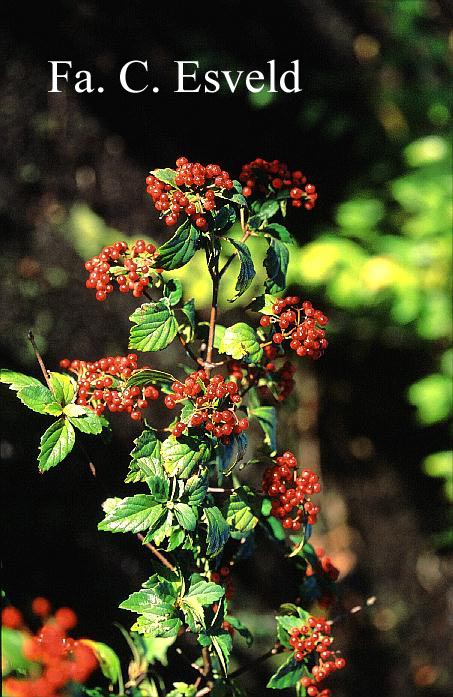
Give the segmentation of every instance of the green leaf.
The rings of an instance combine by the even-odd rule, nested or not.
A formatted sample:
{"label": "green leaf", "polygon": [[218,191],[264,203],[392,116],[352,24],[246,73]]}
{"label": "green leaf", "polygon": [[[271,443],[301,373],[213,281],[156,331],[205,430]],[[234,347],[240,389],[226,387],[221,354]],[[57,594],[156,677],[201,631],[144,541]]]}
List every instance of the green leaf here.
{"label": "green leaf", "polygon": [[160,503],[167,503],[169,496],[169,491],[170,483],[168,478],[164,472],[162,472],[162,475],[152,475],[146,478],[146,482],[154,499]]}
{"label": "green leaf", "polygon": [[196,328],[196,324],[195,305],[194,299],[191,299],[182,306],[181,310],[184,314],[188,320],[190,329],[188,333],[188,340],[192,341],[195,335]]}
{"label": "green leaf", "polygon": [[155,501],[151,495],[142,494],[138,494],[131,497],[127,497],[121,500],[114,507],[98,525],[99,530],[114,532],[131,532],[135,533],[146,530],[154,526],[158,520],[162,517],[164,510],[163,506]]}
{"label": "green leaf", "polygon": [[308,670],[304,662],[296,662],[292,653],[287,660],[282,664],[270,679],[267,685],[268,688],[275,689],[282,689],[295,686],[303,676],[308,674]]}
{"label": "green leaf", "polygon": [[141,369],[134,372],[127,381],[126,387],[137,386],[144,386],[152,384],[155,385],[169,385],[177,379],[172,374],[163,371],[151,369]]}
{"label": "green leaf", "polygon": [[161,443],[157,437],[157,432],[153,429],[145,429],[141,434],[134,442],[136,446],[131,453],[132,461],[129,467],[129,472],[125,481],[135,483],[139,481],[145,481],[151,477],[162,476],[164,472],[161,462]]}
{"label": "green leaf", "polygon": [[15,391],[19,390],[24,387],[33,386],[42,386],[41,382],[35,378],[7,369],[0,369],[0,382],[5,383],[10,385],[10,389]]}
{"label": "green leaf", "polygon": [[227,541],[230,535],[229,527],[218,507],[214,506],[204,508],[204,514],[207,524],[207,552],[208,556],[215,556],[221,552]]}
{"label": "green leaf", "polygon": [[193,685],[190,685],[186,683],[177,681],[173,683],[174,688],[171,692],[167,693],[167,697],[195,697],[197,690],[197,686]]}
{"label": "green leaf", "polygon": [[183,292],[182,282],[178,279],[171,279],[166,281],[163,289],[164,293],[164,297],[168,298],[171,306],[175,305],[181,300]]}
{"label": "green leaf", "polygon": [[72,426],[67,419],[60,418],[49,427],[42,436],[40,442],[40,450],[38,458],[40,472],[44,472],[55,466],[65,459],[67,455],[71,452],[75,442],[75,434]]}
{"label": "green leaf", "polygon": [[233,202],[240,206],[246,207],[247,209],[248,206],[246,198],[242,195],[242,186],[239,181],[233,179],[234,188],[229,190],[223,189],[220,193],[216,193],[216,198],[220,198],[228,200]]}
{"label": "green leaf", "polygon": [[247,647],[251,646],[253,642],[253,636],[250,631],[238,618],[229,615],[225,615],[225,620],[238,632],[241,637],[245,639]]}
{"label": "green leaf", "polygon": [[243,486],[232,493],[227,504],[226,517],[226,521],[230,527],[242,533],[247,533],[254,529],[258,522],[258,517],[253,512],[251,505],[255,497],[249,487]]}
{"label": "green leaf", "polygon": [[183,497],[190,506],[201,506],[205,499],[207,494],[208,482],[207,477],[203,475],[194,475],[188,479],[185,488]]}
{"label": "green leaf", "polygon": [[230,655],[232,650],[232,639],[230,635],[227,631],[221,631],[216,635],[211,636],[212,644],[220,664],[224,676],[227,676]]}
{"label": "green leaf", "polygon": [[[281,615],[276,617],[278,637],[280,642],[285,646],[289,648],[291,646],[289,641],[291,628],[299,627],[307,621],[310,615],[310,614],[302,608],[295,606],[295,610],[298,615],[293,614],[293,606],[290,606],[290,614]],[[281,610],[285,607],[281,605],[280,610]]]}
{"label": "green leaf", "polygon": [[173,529],[169,537],[167,547],[167,551],[171,551],[182,545],[186,537],[186,533],[183,529],[178,527],[178,528]]}
{"label": "green leaf", "polygon": [[121,679],[121,666],[119,658],[113,649],[103,643],[85,639],[79,639],[80,642],[90,647],[98,660],[103,675],[109,680],[111,684],[117,684]]}
{"label": "green leaf", "polygon": [[187,264],[193,257],[197,249],[200,237],[200,233],[197,228],[192,225],[190,219],[186,219],[182,225],[178,228],[173,236],[158,249],[159,253],[155,261],[155,265],[166,270],[175,270]]}
{"label": "green leaf", "polygon": [[217,213],[213,213],[214,223],[213,230],[217,232],[224,232],[230,228],[234,223],[237,219],[237,211],[232,205],[226,204],[219,209]]}
{"label": "green leaf", "polygon": [[177,637],[182,625],[182,621],[177,617],[171,617],[167,619],[162,619],[154,616],[150,617],[147,615],[145,616],[140,616],[131,628],[131,630],[143,634],[151,635],[160,638],[168,638]]}
{"label": "green leaf", "polygon": [[259,312],[266,315],[274,315],[273,306],[277,301],[279,299],[274,295],[268,294],[264,294],[253,299],[249,304],[246,309],[248,309]]}
{"label": "green leaf", "polygon": [[235,287],[236,295],[229,301],[232,302],[242,295],[250,286],[256,274],[253,263],[252,257],[248,247],[245,243],[238,242],[231,238],[227,240],[234,246],[237,251],[240,262],[240,270]]}
{"label": "green leaf", "polygon": [[267,272],[268,278],[265,282],[265,288],[270,293],[274,293],[285,289],[286,285],[286,275],[289,259],[289,253],[285,244],[274,238],[268,238],[269,247],[265,258],[263,264]]}
{"label": "green leaf", "polygon": [[277,213],[279,212],[280,208],[278,201],[271,199],[273,200],[268,200],[263,203],[260,207],[259,212],[260,217],[267,220],[273,217]]}
{"label": "green leaf", "polygon": [[248,324],[241,322],[228,327],[225,331],[220,344],[219,350],[231,356],[236,359],[243,359],[252,362],[257,362],[262,358],[263,351],[259,344],[259,341],[256,332]]}
{"label": "green leaf", "polygon": [[50,381],[52,386],[52,390],[55,396],[56,401],[60,403],[63,407],[73,401],[76,393],[76,384],[73,378],[67,375],[55,372],[50,372]]}
{"label": "green leaf", "polygon": [[[105,428],[109,426],[108,420],[103,416],[99,416],[87,407],[82,407],[83,411],[82,415],[75,417],[70,416],[69,420],[73,426],[83,433],[97,435]],[[73,405],[67,405],[65,408],[65,414],[68,408]]]}
{"label": "green leaf", "polygon": [[174,188],[178,188],[175,183],[176,171],[170,168],[163,168],[161,169],[156,169],[150,172],[152,175],[164,183],[168,184]]}
{"label": "green leaf", "polygon": [[140,641],[144,649],[145,656],[149,663],[154,663],[158,660],[164,667],[168,666],[167,651],[174,642],[174,638],[167,639],[152,637],[140,637]]}
{"label": "green leaf", "polygon": [[2,673],[3,677],[14,671],[24,671],[30,666],[30,662],[24,655],[24,645],[28,636],[24,632],[6,627],[2,625],[1,630],[2,658]]}
{"label": "green leaf", "polygon": [[260,406],[249,410],[250,415],[257,419],[265,435],[264,441],[269,447],[272,454],[277,450],[276,438],[276,433],[277,419],[275,406]]}
{"label": "green leaf", "polygon": [[75,418],[86,415],[86,411],[87,407],[74,403],[68,403],[63,408],[63,414],[71,418]]}
{"label": "green leaf", "polygon": [[285,226],[277,223],[272,223],[267,225],[265,229],[265,233],[268,233],[277,239],[281,242],[287,244],[295,244],[295,240]]}
{"label": "green leaf", "polygon": [[149,619],[153,615],[165,618],[171,616],[174,612],[175,597],[172,593],[172,585],[166,582],[156,584],[153,590],[149,589],[143,589],[137,592],[132,593],[127,599],[120,604],[120,609],[125,609],[138,614],[145,614]]}
{"label": "green leaf", "polygon": [[130,321],[136,325],[131,328],[129,344],[129,348],[136,349],[142,351],[155,351],[163,349],[171,343],[177,334],[178,324],[174,313],[168,306],[167,302],[161,301],[156,303],[147,303],[138,308],[130,317]]}
{"label": "green leaf", "polygon": [[33,385],[20,388],[17,393],[19,400],[29,408],[38,413],[56,416],[60,415],[62,411],[60,404],[56,401],[54,396],[50,390],[42,385]]}
{"label": "green leaf", "polygon": [[201,606],[209,606],[218,601],[224,596],[224,588],[217,584],[206,580],[198,574],[192,574],[190,582],[190,586],[187,593],[183,598],[184,603],[189,599],[196,598]]}
{"label": "green leaf", "polygon": [[175,504],[174,509],[175,515],[178,522],[180,526],[187,530],[192,531],[195,529],[197,521],[197,517],[189,504],[179,502]]}
{"label": "green leaf", "polygon": [[197,465],[205,462],[209,456],[210,449],[207,441],[199,437],[189,436],[182,436],[177,439],[173,436],[171,436],[163,442],[161,448],[161,454],[163,466],[168,474],[180,477],[184,479],[189,477]]}

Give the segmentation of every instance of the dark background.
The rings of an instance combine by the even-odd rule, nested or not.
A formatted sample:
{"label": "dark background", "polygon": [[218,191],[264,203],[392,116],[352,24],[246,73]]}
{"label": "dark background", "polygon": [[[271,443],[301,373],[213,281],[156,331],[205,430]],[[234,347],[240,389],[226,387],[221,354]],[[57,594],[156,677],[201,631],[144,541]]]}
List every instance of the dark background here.
{"label": "dark background", "polygon": [[[48,366],[54,368],[61,357],[92,357],[124,349],[131,301],[116,298],[101,306],[84,287],[82,231],[71,238],[64,231],[75,205],[83,203],[109,227],[128,235],[164,239],[165,234],[144,194],[143,180],[150,168],[171,165],[181,153],[201,162],[219,162],[236,177],[242,164],[256,157],[279,158],[304,169],[321,193],[319,206],[309,215],[290,220],[300,245],[315,239],[334,225],[336,206],[359,191],[370,191],[390,208],[396,204],[383,196],[387,183],[405,173],[404,146],[431,133],[448,134],[448,120],[429,118],[429,104],[445,102],[449,72],[445,41],[453,14],[448,2],[369,2],[284,0],[278,4],[233,1],[212,3],[155,3],[49,2],[44,7],[8,8],[3,22],[2,139],[6,158],[0,191],[3,246],[2,365],[39,375],[24,336],[33,327]],[[389,299],[358,308],[340,307],[321,285],[310,294],[333,318],[335,335],[326,357],[314,366],[304,366],[297,388],[302,404],[296,415],[283,413],[292,447],[320,454],[326,490],[322,540],[342,571],[340,614],[374,594],[378,599],[374,610],[338,623],[339,643],[351,667],[337,680],[337,697],[435,695],[448,694],[447,648],[448,522],[442,479],[428,478],[419,465],[425,456],[448,448],[449,431],[445,419],[421,429],[406,398],[407,387],[436,368],[439,354],[449,345],[446,335],[428,341],[411,325],[388,335]],[[80,617],[79,633],[110,643],[125,657],[127,653],[112,622],[130,620],[116,605],[149,574],[149,561],[135,541],[95,532],[103,498],[128,492],[123,482],[131,440],[139,428],[116,420],[113,447],[87,443],[98,473],[96,481],[77,452],[63,466],[41,477],[37,473],[35,455],[43,418],[24,409],[4,390],[2,447],[3,511],[6,531],[3,584],[9,600],[26,611],[36,594],[73,607]],[[303,93],[279,96],[262,105],[245,94],[175,95],[175,60],[197,60],[203,69],[265,69],[267,60],[276,59],[280,71],[300,59]],[[260,546],[255,560],[237,571],[238,611],[261,613],[262,627],[256,652],[269,646],[272,611],[295,590],[295,582],[271,550]],[[79,96],[69,87],[60,95],[49,94],[50,60],[72,60],[74,68],[91,70],[106,92]],[[131,59],[148,60],[150,80],[161,92],[129,95],[119,87],[120,66]],[[253,695],[262,695],[268,668],[262,665],[242,679]],[[187,668],[177,660],[168,676],[180,680]],[[177,348],[160,362],[182,360]],[[357,42],[357,37],[372,37],[375,43]]]}

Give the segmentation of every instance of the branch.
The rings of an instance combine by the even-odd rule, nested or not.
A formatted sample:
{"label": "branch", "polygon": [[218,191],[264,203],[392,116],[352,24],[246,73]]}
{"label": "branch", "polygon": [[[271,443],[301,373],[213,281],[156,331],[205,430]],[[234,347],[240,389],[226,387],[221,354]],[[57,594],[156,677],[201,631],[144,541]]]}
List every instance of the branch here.
{"label": "branch", "polygon": [[43,376],[50,391],[53,393],[53,391],[48,372],[46,368],[38,348],[32,331],[30,329],[27,336],[34,350],[35,355],[42,372]]}
{"label": "branch", "polygon": [[271,657],[285,651],[285,647],[281,644],[277,643],[270,649],[265,653],[246,664],[240,667],[231,673],[228,677],[232,679],[241,675],[246,672],[254,666],[261,663]]}
{"label": "branch", "polygon": [[163,556],[159,550],[150,543],[144,541],[145,537],[139,533],[137,533],[137,537],[142,543],[145,546],[151,551],[162,564],[172,572],[176,573],[176,567],[171,564],[166,557]]}

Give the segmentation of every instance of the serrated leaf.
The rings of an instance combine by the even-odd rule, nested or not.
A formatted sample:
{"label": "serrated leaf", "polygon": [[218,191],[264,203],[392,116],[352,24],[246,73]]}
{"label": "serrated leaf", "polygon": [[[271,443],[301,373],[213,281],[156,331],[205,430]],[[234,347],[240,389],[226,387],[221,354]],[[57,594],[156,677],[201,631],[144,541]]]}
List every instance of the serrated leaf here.
{"label": "serrated leaf", "polygon": [[223,353],[230,355],[236,359],[243,359],[249,362],[257,362],[261,359],[263,352],[256,333],[248,324],[241,322],[233,325],[225,330],[224,334],[221,340],[219,350]]}
{"label": "serrated leaf", "polygon": [[183,599],[184,603],[189,598],[197,598],[198,602],[203,606],[208,606],[221,599],[224,595],[224,588],[217,584],[206,580],[198,574],[192,574],[189,589]]}
{"label": "serrated leaf", "polygon": [[254,529],[258,522],[258,518],[254,513],[251,506],[253,502],[254,497],[253,493],[249,487],[243,486],[232,493],[227,504],[226,515],[226,521],[230,527],[242,533],[247,533]]}
{"label": "serrated leaf", "polygon": [[152,384],[155,385],[169,385],[177,379],[172,374],[163,371],[151,369],[141,369],[134,372],[127,381],[126,387],[137,386],[144,386]]}
{"label": "serrated leaf", "polygon": [[119,609],[125,609],[135,613],[146,615],[150,620],[154,614],[157,617],[167,618],[174,614],[175,609],[174,604],[176,599],[172,592],[172,586],[166,582],[156,584],[153,590],[149,589],[143,589],[137,592],[132,593],[128,598],[119,605]]}
{"label": "serrated leaf", "polygon": [[171,186],[174,188],[178,188],[175,183],[176,171],[170,168],[163,168],[159,169],[151,170],[151,174],[162,182]]}
{"label": "serrated leaf", "polygon": [[190,506],[201,506],[207,495],[208,481],[206,475],[194,475],[188,479],[185,487],[183,497]]}
{"label": "serrated leaf", "polygon": [[211,636],[212,644],[220,664],[224,676],[226,677],[228,673],[229,660],[232,649],[232,639],[230,635],[227,631],[222,631],[215,635]]}
{"label": "serrated leaf", "polygon": [[63,407],[63,412],[66,416],[71,417],[75,419],[81,416],[85,416],[86,412],[86,407],[75,403],[70,403]]}
{"label": "serrated leaf", "polygon": [[250,647],[253,643],[253,636],[248,628],[236,617],[231,616],[226,614],[225,619],[238,633],[241,637],[245,639],[247,647]]}
{"label": "serrated leaf", "polygon": [[197,250],[200,237],[200,231],[192,224],[190,219],[186,219],[182,225],[178,228],[173,236],[158,249],[159,253],[155,261],[155,265],[166,270],[175,270],[187,264],[192,258]]}
{"label": "serrated leaf", "polygon": [[185,541],[186,534],[184,530],[178,527],[171,532],[168,542],[167,547],[167,551],[171,551],[175,549],[181,545]]}
{"label": "serrated leaf", "polygon": [[177,617],[172,617],[167,619],[153,618],[146,616],[140,616],[131,628],[131,631],[154,636],[158,638],[168,638],[177,637],[182,625],[182,621]]}
{"label": "serrated leaf", "polygon": [[9,384],[9,389],[16,391],[24,387],[33,386],[42,386],[42,383],[37,379],[18,372],[12,371],[8,369],[0,369],[0,382],[2,383]]}
{"label": "serrated leaf", "polygon": [[233,302],[245,292],[250,286],[256,274],[253,263],[252,257],[249,249],[247,245],[241,242],[238,242],[231,238],[227,239],[235,248],[237,250],[240,263],[240,268],[238,277],[235,285],[236,295],[228,302]]}
{"label": "serrated leaf", "polygon": [[[82,407],[83,411],[83,414],[75,417],[70,417],[71,424],[83,433],[96,435],[100,433],[104,428],[109,426],[108,420],[103,416],[99,416],[87,407]],[[70,407],[73,405],[66,405],[65,411]]]}
{"label": "serrated leaf", "polygon": [[217,232],[226,232],[234,223],[237,219],[237,211],[232,205],[226,204],[221,207],[217,212],[213,214],[214,221],[213,230]]}
{"label": "serrated leaf", "polygon": [[230,535],[229,527],[222,514],[219,508],[214,506],[204,508],[204,516],[207,523],[207,552],[208,556],[215,556],[221,552],[227,541]]}
{"label": "serrated leaf", "polygon": [[295,244],[295,240],[285,226],[277,223],[272,223],[267,225],[265,229],[265,234],[269,233],[280,241],[286,244]]}
{"label": "serrated leaf", "polygon": [[272,454],[277,450],[276,435],[277,419],[275,406],[259,406],[249,410],[250,415],[258,420],[259,423],[265,434],[264,442],[269,446]]}
{"label": "serrated leaf", "polygon": [[268,219],[272,218],[275,214],[279,212],[280,208],[279,203],[275,200],[267,200],[262,203],[259,209],[258,213],[262,219],[268,220]]}
{"label": "serrated leaf", "polygon": [[275,689],[282,689],[295,686],[303,676],[308,674],[308,670],[304,662],[296,662],[292,653],[287,660],[282,664],[270,679],[267,685],[268,688]]}
{"label": "serrated leaf", "polygon": [[72,402],[76,393],[76,384],[73,378],[67,375],[55,372],[50,372],[50,381],[55,398],[57,402],[64,406]]}
{"label": "serrated leaf", "polygon": [[289,253],[285,244],[274,238],[268,238],[269,246],[263,264],[267,272],[268,277],[264,284],[266,289],[270,293],[274,293],[285,289],[286,285],[286,275],[289,259]]}
{"label": "serrated leaf", "polygon": [[207,441],[199,437],[189,436],[182,436],[177,439],[172,435],[162,443],[161,450],[162,463],[164,468],[168,474],[180,477],[184,479],[189,477],[197,465],[205,462],[209,455],[210,449]]}
{"label": "serrated leaf", "polygon": [[143,494],[138,494],[131,497],[127,497],[121,500],[106,516],[98,525],[98,529],[111,532],[131,532],[135,533],[147,530],[155,525],[164,512],[163,506],[155,501],[151,495]]}
{"label": "serrated leaf", "polygon": [[151,494],[155,500],[161,503],[168,502],[170,483],[168,478],[163,471],[161,475],[152,475],[146,478],[146,482],[148,485]]}
{"label": "serrated leaf", "polygon": [[148,429],[144,430],[134,442],[135,446],[131,453],[132,461],[129,467],[129,472],[125,481],[135,483],[139,481],[144,481],[151,477],[158,476],[162,476],[164,472],[161,462],[161,443],[157,437],[157,432],[153,429]]}
{"label": "serrated leaf", "polygon": [[174,512],[177,520],[180,526],[186,530],[192,531],[196,528],[197,518],[191,506],[185,503],[179,502],[174,505]]}
{"label": "serrated leaf", "polygon": [[40,450],[38,459],[40,472],[44,472],[57,465],[66,458],[73,448],[75,441],[75,434],[72,426],[67,419],[61,418],[52,424],[45,432],[42,436],[40,442]]}
{"label": "serrated leaf", "polygon": [[181,300],[183,293],[183,289],[181,281],[178,279],[171,279],[167,281],[166,280],[163,291],[164,297],[167,297],[169,301],[171,306],[175,305]]}
{"label": "serrated leaf", "polygon": [[177,334],[178,324],[174,313],[165,301],[161,301],[156,303],[147,303],[138,308],[130,317],[130,321],[136,325],[131,328],[130,334],[129,347],[135,349],[142,351],[155,351],[163,349],[171,343]]}
{"label": "serrated leaf", "polygon": [[80,642],[90,647],[96,656],[103,674],[110,682],[112,685],[118,683],[121,678],[121,666],[119,658],[113,649],[106,644],[86,639],[79,639]]}
{"label": "serrated leaf", "polygon": [[56,416],[60,415],[62,411],[60,404],[56,401],[54,396],[50,390],[42,385],[32,385],[21,388],[17,391],[17,396],[22,403],[32,410],[39,413]]}

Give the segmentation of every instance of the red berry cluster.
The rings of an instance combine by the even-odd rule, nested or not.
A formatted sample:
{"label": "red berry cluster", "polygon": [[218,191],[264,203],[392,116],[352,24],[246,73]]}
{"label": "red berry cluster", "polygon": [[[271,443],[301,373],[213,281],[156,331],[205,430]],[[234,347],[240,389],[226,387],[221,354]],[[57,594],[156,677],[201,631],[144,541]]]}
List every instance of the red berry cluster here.
{"label": "red berry cluster", "polygon": [[154,268],[155,260],[159,252],[153,244],[147,244],[144,240],[140,240],[130,247],[124,242],[119,241],[110,246],[104,247],[100,253],[87,261],[84,266],[89,273],[89,277],[85,284],[87,288],[96,289],[96,299],[103,302],[109,294],[113,292],[115,281],[118,286],[120,292],[125,293],[132,292],[133,296],[138,298],[142,296],[145,289],[150,284],[152,272],[158,273],[163,270]]}
{"label": "red berry cluster", "polygon": [[319,310],[315,310],[309,301],[302,302],[298,296],[289,296],[277,300],[272,309],[274,315],[263,315],[260,320],[260,325],[264,328],[278,324],[280,331],[274,326],[271,339],[274,344],[279,345],[289,340],[289,346],[299,356],[307,356],[315,360],[321,357],[328,344],[325,338],[326,333],[324,328],[328,322],[328,318]]}
{"label": "red berry cluster", "polygon": [[[227,366],[230,377],[234,380],[238,382],[245,380],[248,387],[256,384],[263,399],[275,398],[279,401],[283,401],[292,391],[294,387],[294,381],[293,377],[296,371],[295,367],[291,362],[287,361],[279,368],[271,361],[262,366],[251,366],[244,362],[233,359],[228,362]],[[276,349],[273,358],[277,355]]]}
{"label": "red berry cluster", "polygon": [[210,575],[210,580],[217,584],[223,585],[225,589],[225,596],[227,600],[231,600],[233,596],[235,589],[234,584],[231,577],[231,570],[229,566],[224,565],[220,567],[218,571],[212,571]]}
{"label": "red berry cluster", "polygon": [[234,184],[228,172],[221,169],[219,164],[209,164],[205,166],[199,163],[190,163],[186,157],[180,157],[176,161],[175,187],[160,180],[151,173],[146,179],[147,192],[153,200],[155,209],[164,215],[165,223],[169,226],[176,224],[181,213],[185,213],[192,220],[196,227],[203,231],[208,230],[207,221],[204,215],[216,208],[215,196],[218,191],[224,189],[229,190],[233,188]]}
{"label": "red berry cluster", "polygon": [[[9,628],[22,629],[26,638],[23,645],[23,651],[25,658],[32,662],[29,672],[22,677],[7,677],[3,684],[4,692],[11,697],[55,697],[66,694],[66,689],[73,683],[84,683],[98,666],[98,662],[91,648],[83,642],[77,641],[67,636],[66,632],[77,624],[77,616],[71,608],[59,608],[52,617],[50,603],[44,598],[35,598],[32,604],[32,610],[44,623],[34,636],[24,625],[20,611],[10,606],[2,610],[2,625]],[[15,617],[12,625],[13,613]]]}
{"label": "red berry cluster", "polygon": [[255,195],[259,198],[265,197],[283,190],[289,190],[289,195],[293,207],[299,208],[303,205],[308,211],[314,207],[317,197],[315,185],[308,183],[303,173],[299,170],[291,172],[286,163],[275,160],[269,162],[261,158],[257,158],[248,164],[243,165],[239,178],[243,185],[243,194],[247,197]]}
{"label": "red berry cluster", "polygon": [[235,407],[240,403],[241,399],[238,393],[238,386],[234,381],[225,382],[221,375],[216,375],[211,378],[202,370],[193,373],[186,378],[184,382],[176,382],[172,384],[171,393],[166,396],[164,401],[167,408],[172,409],[177,405],[188,400],[192,402],[195,408],[187,423],[178,421],[173,428],[172,432],[175,437],[180,437],[185,431],[187,427],[198,427],[203,426],[206,431],[221,439],[224,444],[228,443],[231,434],[238,434],[247,429],[250,424],[246,418],[239,419],[235,412]]}
{"label": "red berry cluster", "polygon": [[310,496],[319,493],[321,489],[318,476],[310,470],[304,468],[298,475],[297,470],[297,461],[293,453],[288,451],[281,456],[276,458],[276,464],[264,471],[262,484],[263,492],[271,498],[271,514],[282,520],[283,528],[297,532],[301,527],[302,523],[314,524],[320,508],[311,501]]}
{"label": "red berry cluster", "polygon": [[80,360],[70,360],[66,358],[60,361],[60,367],[77,375],[77,404],[91,408],[97,415],[101,415],[107,407],[110,412],[127,412],[132,419],[138,421],[142,416],[142,410],[147,408],[150,400],[156,400],[160,394],[153,385],[139,387],[135,386],[127,387],[127,381],[137,369],[137,354],[130,354],[126,356],[112,356],[100,359],[94,362],[88,362]]}
{"label": "red berry cluster", "polygon": [[324,680],[331,673],[345,667],[346,660],[330,649],[334,639],[331,635],[331,624],[323,618],[310,616],[305,624],[299,627],[295,627],[290,630],[290,637],[289,641],[294,650],[294,659],[298,662],[304,661],[309,656],[316,663],[311,669],[312,677],[306,676],[300,681],[306,690],[308,697],[330,697],[331,692],[326,688],[319,690],[318,684]]}

